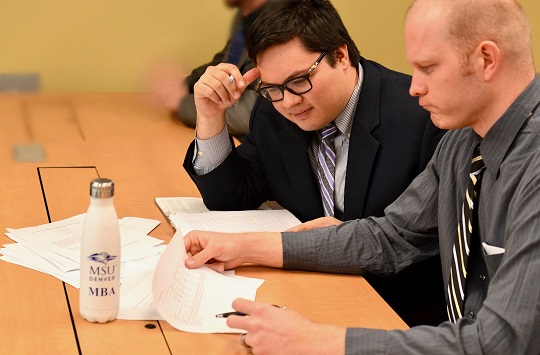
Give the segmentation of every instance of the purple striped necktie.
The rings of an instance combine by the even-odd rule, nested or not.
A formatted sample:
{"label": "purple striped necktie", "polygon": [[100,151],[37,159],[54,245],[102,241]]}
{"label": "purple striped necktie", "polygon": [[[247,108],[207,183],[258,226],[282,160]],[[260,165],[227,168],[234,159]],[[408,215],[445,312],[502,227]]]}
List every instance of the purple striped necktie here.
{"label": "purple striped necktie", "polygon": [[317,172],[320,184],[321,194],[325,215],[326,216],[334,216],[334,193],[335,183],[334,179],[335,175],[336,155],[334,142],[334,138],[338,131],[336,126],[334,123],[330,123],[317,132],[320,137],[317,158],[318,163]]}

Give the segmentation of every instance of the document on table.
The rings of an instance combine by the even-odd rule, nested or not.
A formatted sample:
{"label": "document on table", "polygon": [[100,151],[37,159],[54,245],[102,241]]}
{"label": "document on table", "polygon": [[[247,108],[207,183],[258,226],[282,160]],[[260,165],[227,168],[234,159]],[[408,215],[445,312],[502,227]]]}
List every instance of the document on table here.
{"label": "document on table", "polygon": [[231,305],[233,300],[240,297],[255,300],[256,291],[265,280],[235,276],[230,276],[216,272],[206,266],[196,269],[189,269],[185,267],[184,262],[187,257],[181,232],[176,232],[165,251],[162,255],[156,267],[152,287],[155,307],[161,316],[170,324],[180,330],[201,333],[241,333],[241,330],[228,327],[225,318],[216,318],[215,314],[232,311]]}
{"label": "document on table", "polygon": [[[64,272],[75,270],[79,268],[80,258],[80,240],[85,214],[81,214],[62,220],[37,226],[15,229],[7,228],[9,238],[32,250],[39,250],[41,255],[46,256],[48,261]],[[157,226],[160,222],[156,220],[130,217],[125,217],[119,220],[121,239],[122,261],[138,258],[138,252],[146,250],[163,242],[163,241],[146,235]]]}
{"label": "document on table", "polygon": [[284,209],[279,210],[258,210],[236,211],[211,211],[194,214],[186,213],[176,213],[169,216],[169,217],[179,231],[184,235],[193,230],[203,230],[229,233],[252,232],[280,232],[297,225],[301,223],[292,213]]}
{"label": "document on table", "polygon": [[[33,269],[53,276],[77,288],[79,287],[80,245],[81,230],[85,215],[81,214],[63,220],[41,225],[17,229],[7,228],[7,236],[17,243],[4,245],[0,250],[0,259],[6,261]],[[160,222],[156,220],[132,217],[125,217],[119,220],[122,249],[122,263],[129,261],[139,261],[161,255],[163,249],[156,247],[164,241],[146,235],[155,228]]]}
{"label": "document on table", "polygon": [[185,212],[194,213],[208,211],[208,209],[203,202],[202,198],[190,197],[155,197],[155,202],[162,212],[167,217],[171,214],[178,212]]}
{"label": "document on table", "polygon": [[[209,212],[208,208],[205,205],[202,198],[192,197],[157,197],[154,199],[156,204],[175,229],[177,229],[170,217],[172,215],[176,213],[192,213]],[[269,206],[263,203],[259,208],[259,210],[268,210],[271,208]]]}
{"label": "document on table", "polygon": [[[156,265],[161,254],[153,258],[148,258],[143,261],[137,262],[127,262],[122,264],[122,271],[124,275],[121,285],[120,294],[120,303],[119,312],[117,318],[127,320],[163,320],[163,317],[156,311],[152,294],[152,281]],[[166,245],[161,245],[155,248],[160,248],[162,252],[165,250]]]}

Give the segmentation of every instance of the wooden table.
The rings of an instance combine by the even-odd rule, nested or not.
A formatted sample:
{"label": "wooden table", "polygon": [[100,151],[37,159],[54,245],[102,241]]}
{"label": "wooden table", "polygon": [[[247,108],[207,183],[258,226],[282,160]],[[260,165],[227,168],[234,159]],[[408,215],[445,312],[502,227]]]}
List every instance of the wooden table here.
{"label": "wooden table", "polygon": [[[185,127],[165,111],[150,104],[143,94],[2,94],[0,100],[0,229],[21,228],[60,220],[86,211],[89,201],[89,181],[97,177],[108,177],[115,181],[115,204],[119,217],[132,216],[156,219],[162,222],[150,235],[169,242],[174,232],[152,200],[158,196],[200,196],[195,186],[182,168],[184,154],[194,135],[193,129]],[[244,354],[236,334],[197,334],[178,331],[165,322],[117,320],[106,324],[95,324],[84,321],[78,314],[78,290],[50,276],[0,260],[0,354],[28,353],[83,354],[121,353],[130,354]],[[376,293],[363,278],[355,276],[286,271],[262,267],[248,266],[237,269],[238,274],[265,279],[257,294],[256,299],[287,306],[315,321],[345,326],[356,326],[386,329],[407,329],[406,325]],[[13,242],[2,233],[0,240],[2,244]]]}

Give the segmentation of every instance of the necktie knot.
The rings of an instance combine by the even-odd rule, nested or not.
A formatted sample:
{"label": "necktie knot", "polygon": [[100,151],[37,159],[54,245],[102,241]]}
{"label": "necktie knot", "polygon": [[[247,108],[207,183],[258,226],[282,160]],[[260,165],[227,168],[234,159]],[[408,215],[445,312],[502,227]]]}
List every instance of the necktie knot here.
{"label": "necktie knot", "polygon": [[473,156],[471,162],[471,174],[479,174],[485,168],[485,164],[482,158],[479,147],[478,145],[473,154]]}
{"label": "necktie knot", "polygon": [[319,135],[320,135],[322,140],[325,141],[330,141],[334,138],[338,131],[337,127],[334,123],[330,123],[318,131]]}

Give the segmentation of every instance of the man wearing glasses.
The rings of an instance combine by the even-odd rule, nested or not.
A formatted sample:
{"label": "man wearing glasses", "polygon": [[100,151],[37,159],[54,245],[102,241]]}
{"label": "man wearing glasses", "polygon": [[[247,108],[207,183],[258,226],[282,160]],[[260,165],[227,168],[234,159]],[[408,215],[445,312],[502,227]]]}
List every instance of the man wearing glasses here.
{"label": "man wearing glasses", "polygon": [[[303,229],[371,216],[382,216],[385,208],[396,199],[425,167],[443,133],[432,124],[428,113],[418,105],[418,100],[409,95],[410,77],[393,71],[361,57],[334,7],[326,0],[276,1],[257,20],[251,28],[248,38],[248,50],[257,67],[242,75],[234,65],[224,64],[209,68],[195,86],[194,94],[198,114],[196,138],[187,152],[184,166],[198,187],[207,207],[214,210],[236,210],[255,209],[268,200],[275,201],[305,222],[296,229]],[[409,325],[434,324],[446,319],[439,258],[432,258],[399,275],[386,278],[367,277],[373,286]],[[236,102],[245,88],[260,76],[258,91],[260,96],[252,112],[250,123],[250,133],[236,149],[225,127],[225,110]],[[440,284],[424,284],[423,280],[441,279]]]}

